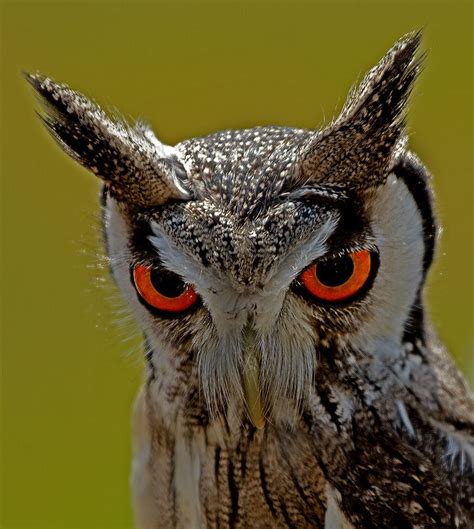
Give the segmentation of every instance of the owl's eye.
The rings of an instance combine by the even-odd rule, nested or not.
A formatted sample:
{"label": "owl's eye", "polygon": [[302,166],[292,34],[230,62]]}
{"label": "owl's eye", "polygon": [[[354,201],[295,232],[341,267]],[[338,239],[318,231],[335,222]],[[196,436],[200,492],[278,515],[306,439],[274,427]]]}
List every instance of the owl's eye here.
{"label": "owl's eye", "polygon": [[362,291],[367,284],[372,274],[375,265],[372,253],[368,250],[360,250],[349,254],[317,262],[312,265],[302,272],[300,277],[300,281],[307,291],[318,300],[329,302],[335,302],[346,301],[352,298]]}
{"label": "owl's eye", "polygon": [[182,313],[197,303],[199,297],[192,286],[183,282],[177,275],[162,269],[155,269],[143,264],[136,264],[133,269],[133,278],[136,289],[139,294],[147,304],[156,309],[170,313]]}

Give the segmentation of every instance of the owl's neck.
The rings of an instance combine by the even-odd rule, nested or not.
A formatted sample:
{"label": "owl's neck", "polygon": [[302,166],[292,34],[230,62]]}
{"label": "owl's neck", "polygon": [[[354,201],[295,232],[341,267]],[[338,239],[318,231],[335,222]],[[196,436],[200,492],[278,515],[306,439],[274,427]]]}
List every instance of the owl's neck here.
{"label": "owl's neck", "polygon": [[[380,527],[394,526],[378,506],[382,500],[401,507],[408,520],[417,521],[418,511],[413,511],[411,497],[436,499],[440,511],[449,512],[452,493],[464,481],[462,461],[474,454],[474,450],[465,431],[446,431],[445,426],[455,424],[453,418],[457,411],[444,394],[436,369],[454,369],[432,338],[407,332],[397,354],[393,354],[391,361],[373,360],[373,353],[332,347],[319,350],[319,360],[314,384],[309,392],[299,420],[291,431],[269,421],[263,431],[257,431],[248,424],[211,418],[199,392],[198,381],[184,360],[177,357],[167,362],[157,353],[150,359],[142,413],[137,413],[136,476],[148,478],[148,468],[140,468],[151,456],[154,467],[161,470],[152,478],[154,497],[175,497],[173,484],[178,484],[187,493],[177,497],[180,505],[189,506],[209,489],[199,489],[200,480],[208,478],[223,486],[231,485],[228,500],[237,509],[241,501],[232,493],[240,489],[244,498],[245,485],[254,494],[256,489],[251,477],[256,475],[263,488],[259,496],[297,495],[301,487],[288,488],[284,481],[267,479],[270,475],[288,476],[297,484],[306,483],[305,491],[325,482],[341,493],[345,513],[355,512],[359,526],[370,527],[376,511]],[[351,503],[353,498],[360,499],[364,493],[368,507],[361,510],[361,503]],[[198,467],[204,473],[196,479]],[[387,487],[389,499],[382,497]],[[450,481],[446,484],[448,467]],[[372,497],[375,503],[374,511],[371,506]]]}

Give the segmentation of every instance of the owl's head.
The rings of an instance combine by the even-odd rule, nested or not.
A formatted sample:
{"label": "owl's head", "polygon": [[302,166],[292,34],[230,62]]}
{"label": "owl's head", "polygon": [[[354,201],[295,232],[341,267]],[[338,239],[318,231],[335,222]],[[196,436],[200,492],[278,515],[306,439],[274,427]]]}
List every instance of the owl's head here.
{"label": "owl's head", "polygon": [[149,351],[149,365],[155,376],[172,378],[179,393],[195,380],[212,413],[246,410],[257,427],[265,417],[278,422],[300,408],[311,389],[320,354],[345,355],[345,351],[357,349],[374,358],[396,354],[417,306],[423,281],[432,256],[434,230],[425,171],[419,161],[407,151],[404,133],[405,106],[421,63],[414,57],[421,37],[412,33],[396,43],[350,96],[339,117],[320,131],[270,126],[226,131],[184,141],[173,147],[163,145],[143,123],[132,126],[106,115],[98,106],[80,94],[37,74],[28,78],[46,102],[45,125],[66,152],[103,180],[103,215],[106,244],[113,276],[144,330]]}

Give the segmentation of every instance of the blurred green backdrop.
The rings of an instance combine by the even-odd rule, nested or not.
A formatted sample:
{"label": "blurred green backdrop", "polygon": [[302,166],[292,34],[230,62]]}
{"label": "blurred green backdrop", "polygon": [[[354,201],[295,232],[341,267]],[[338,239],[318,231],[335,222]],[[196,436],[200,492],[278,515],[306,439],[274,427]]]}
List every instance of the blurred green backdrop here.
{"label": "blurred green backdrop", "polygon": [[141,376],[140,338],[133,323],[120,310],[120,302],[101,265],[98,226],[97,181],[60,152],[42,129],[34,113],[35,101],[19,70],[39,70],[94,97],[104,106],[114,105],[127,115],[149,119],[162,140],[171,143],[222,128],[274,123],[315,128],[338,111],[350,87],[403,33],[425,26],[424,49],[430,50],[425,70],[415,90],[410,117],[411,144],[433,172],[439,215],[445,227],[436,265],[430,276],[429,301],[433,319],[461,368],[474,380],[472,357],[473,224],[472,213],[472,2],[338,2],[324,3],[282,2],[224,3],[14,2],[2,4],[2,92],[2,221],[3,229],[2,454],[3,504],[0,526],[5,529],[102,529],[131,527],[128,482],[130,455],[129,414]]}

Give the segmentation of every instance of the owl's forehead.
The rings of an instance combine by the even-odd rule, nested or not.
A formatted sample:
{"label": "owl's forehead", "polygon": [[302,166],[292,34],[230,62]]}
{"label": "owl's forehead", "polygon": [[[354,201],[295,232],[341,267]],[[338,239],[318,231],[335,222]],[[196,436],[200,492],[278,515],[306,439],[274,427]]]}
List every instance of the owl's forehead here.
{"label": "owl's forehead", "polygon": [[[187,255],[200,267],[216,271],[220,276],[229,278],[235,287],[262,287],[271,271],[296,248],[315,237],[323,245],[336,226],[338,215],[337,210],[327,206],[295,201],[282,202],[271,206],[263,213],[255,218],[243,221],[215,202],[208,199],[192,201],[164,208],[156,212],[147,222],[155,236],[147,237],[163,259],[163,247],[168,252],[169,245],[173,248],[173,259],[179,261],[179,255]],[[323,241],[318,235],[323,232]],[[167,240],[163,244],[163,237]]]}
{"label": "owl's forehead", "polygon": [[178,144],[176,148],[183,158],[191,184],[198,197],[210,199],[226,207],[233,214],[245,217],[259,212],[266,203],[274,199],[294,176],[298,169],[298,158],[304,146],[314,133],[306,130],[286,127],[257,127],[250,129],[221,131],[205,137],[191,139]]}

